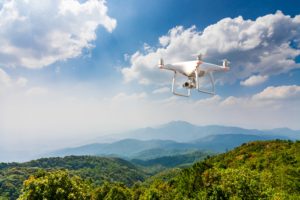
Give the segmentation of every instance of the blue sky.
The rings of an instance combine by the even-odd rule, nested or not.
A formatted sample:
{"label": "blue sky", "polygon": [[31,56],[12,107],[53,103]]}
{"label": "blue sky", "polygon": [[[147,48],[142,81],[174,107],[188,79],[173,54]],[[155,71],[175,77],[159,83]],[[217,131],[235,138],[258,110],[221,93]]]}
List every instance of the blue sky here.
{"label": "blue sky", "polygon": [[[228,125],[262,129],[282,127],[300,129],[300,63],[300,2],[295,0],[282,1],[278,0],[242,1],[235,0],[225,1],[212,0],[208,1],[187,0],[177,1],[166,0],[162,1],[116,0],[102,1],[92,0],[79,2],[75,0],[34,2],[30,1],[7,1],[0,1],[0,135],[4,152],[25,142],[38,148],[38,143],[47,149],[62,146],[76,144],[80,141],[100,135],[136,128],[161,124],[174,120],[183,120],[200,125],[213,124]],[[231,72],[216,75],[216,96],[193,93],[192,98],[180,98],[172,96],[170,88],[172,74],[158,70],[156,66],[159,57],[163,57],[168,62],[196,59],[193,54],[203,53],[205,61],[220,63],[220,59],[227,58],[231,61]],[[48,140],[48,146],[39,141]]]}

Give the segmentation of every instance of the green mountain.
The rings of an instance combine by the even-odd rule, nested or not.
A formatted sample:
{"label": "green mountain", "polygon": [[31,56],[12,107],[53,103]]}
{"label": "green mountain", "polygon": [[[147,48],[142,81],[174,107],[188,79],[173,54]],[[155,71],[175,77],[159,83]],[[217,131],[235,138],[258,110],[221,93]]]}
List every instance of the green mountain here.
{"label": "green mountain", "polygon": [[134,184],[135,182],[144,180],[146,176],[144,172],[129,162],[122,159],[90,156],[69,156],[62,158],[57,157],[53,158],[44,158],[23,163],[0,163],[0,200],[2,196],[10,197],[11,199],[15,199],[19,194],[23,181],[27,179],[30,175],[38,173],[42,170],[51,171],[61,169],[67,169],[73,175],[77,175],[83,179],[88,180],[94,184],[92,185],[101,185],[104,181],[115,182],[121,182],[129,186]]}
{"label": "green mountain", "polygon": [[173,155],[160,157],[152,159],[146,160],[132,159],[131,162],[138,165],[145,166],[149,167],[150,166],[160,165],[168,168],[183,165],[192,164],[197,161],[202,160],[211,154],[199,151],[195,151],[193,152],[192,152],[184,154]]}
{"label": "green mountain", "polygon": [[224,152],[225,151],[230,150],[244,143],[252,141],[258,141],[276,139],[288,139],[287,137],[274,135],[265,135],[231,134],[220,134],[218,135],[213,135],[207,136],[203,138],[194,140],[189,143],[183,143],[177,142],[170,140],[146,140],[126,139],[122,140],[109,144],[108,143],[90,144],[82,146],[72,148],[68,148],[55,151],[45,156],[57,156],[80,155],[91,155],[112,156],[121,157],[127,159],[139,159],[144,160],[157,158],[159,157],[176,155],[197,150],[204,151]]}
{"label": "green mountain", "polygon": [[130,159],[145,160],[149,160],[162,157],[172,156],[183,155],[191,153],[193,153],[196,151],[200,151],[196,148],[190,148],[192,147],[185,149],[170,149],[158,148],[148,149],[137,153],[131,156]]}
{"label": "green mountain", "polygon": [[171,140],[183,143],[190,143],[196,139],[200,139],[209,136],[213,135],[236,134],[254,135],[263,136],[278,136],[293,140],[300,139],[300,130],[293,130],[286,128],[282,128],[266,130],[249,129],[237,127],[217,125],[212,125],[202,126],[196,125],[183,121],[171,121],[171,122],[155,127],[151,127],[143,128],[119,134],[116,138],[132,138],[140,140],[151,140],[155,139],[160,140]]}
{"label": "green mountain", "polygon": [[133,139],[125,139],[110,144],[104,143],[106,144],[90,144],[82,146],[71,148],[62,149],[51,153],[45,156],[55,156],[78,155],[116,155],[120,157],[134,157],[139,153],[146,150],[155,149],[159,148],[167,150],[176,149],[186,149],[190,148],[190,144],[180,143],[169,140],[149,140],[145,141]]}
{"label": "green mountain", "polygon": [[[20,193],[20,186],[14,194],[8,188],[14,186],[23,175],[36,174],[25,181],[20,199],[30,199],[35,196],[42,198],[57,194],[66,195],[63,199],[67,199],[69,193],[76,200],[75,194],[91,199],[176,199],[223,199],[227,200],[242,199],[248,200],[261,199],[299,199],[300,193],[300,141],[274,140],[272,141],[259,141],[246,143],[228,152],[210,157],[184,168],[170,168],[144,180],[144,173],[132,164],[124,160],[115,158],[105,158],[85,156],[73,156],[62,158],[41,159],[25,163],[0,163],[0,170],[1,195],[10,196],[13,200]],[[170,163],[164,159],[148,160],[150,166],[154,162],[168,165],[177,159],[169,159]],[[70,171],[55,171],[65,167]],[[47,173],[39,171],[46,168]],[[114,182],[119,181],[127,184]],[[64,183],[69,184],[68,188]],[[143,161],[146,165],[147,160]]]}
{"label": "green mountain", "polygon": [[139,196],[140,200],[146,197],[146,199],[252,199],[299,199],[300,193],[300,141],[295,142],[275,140],[277,141],[250,142],[226,153],[211,157],[195,164],[191,167],[183,169],[174,176],[170,173],[162,174],[162,177],[157,176],[155,180],[151,180],[150,184],[141,185],[139,189],[135,189],[136,192],[144,191]]}

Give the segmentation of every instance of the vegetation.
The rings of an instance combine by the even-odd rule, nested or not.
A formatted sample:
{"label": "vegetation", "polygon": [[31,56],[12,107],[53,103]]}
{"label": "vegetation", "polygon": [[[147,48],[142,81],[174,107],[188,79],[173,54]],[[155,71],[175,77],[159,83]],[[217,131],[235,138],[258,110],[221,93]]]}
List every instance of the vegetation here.
{"label": "vegetation", "polygon": [[161,165],[165,167],[174,167],[179,165],[188,164],[192,164],[197,161],[204,159],[209,154],[199,151],[195,151],[195,152],[184,154],[175,155],[169,156],[165,156],[147,160],[144,160],[134,159],[130,161],[134,163],[134,164],[143,165],[141,166],[146,166]]}
{"label": "vegetation", "polygon": [[70,175],[76,175],[87,181],[94,186],[102,185],[105,181],[114,182],[121,182],[128,186],[132,186],[135,182],[145,180],[146,175],[143,171],[127,161],[117,158],[110,158],[90,156],[68,156],[63,158],[44,158],[24,163],[0,163],[0,197],[4,198],[15,199],[19,196],[23,181],[27,179],[31,175],[38,174],[38,178],[41,170],[52,171],[63,169],[67,169]]}
{"label": "vegetation", "polygon": [[[198,162],[191,166],[182,169],[176,168],[164,171],[142,182],[137,180],[134,184],[126,184],[118,182],[114,182],[108,179],[98,184],[94,184],[95,179],[79,178],[70,166],[69,171],[62,170],[38,171],[24,182],[22,191],[19,199],[122,199],[139,199],[143,200],[148,199],[226,199],[234,200],[241,199],[249,200],[256,199],[299,199],[300,193],[300,141],[295,142],[289,141],[278,141],[253,142],[245,144],[229,152],[212,157],[208,157],[203,161]],[[1,167],[7,171],[7,166]],[[130,166],[131,164],[121,160]],[[138,172],[140,170],[133,168]],[[106,176],[112,176],[111,173]]]}

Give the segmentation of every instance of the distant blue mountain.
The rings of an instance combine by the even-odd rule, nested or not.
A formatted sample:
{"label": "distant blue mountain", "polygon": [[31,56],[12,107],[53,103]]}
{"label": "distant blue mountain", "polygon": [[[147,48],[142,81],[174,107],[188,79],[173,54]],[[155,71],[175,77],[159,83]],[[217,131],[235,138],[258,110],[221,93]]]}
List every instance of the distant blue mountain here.
{"label": "distant blue mountain", "polygon": [[274,135],[294,140],[296,139],[300,139],[300,131],[296,131],[286,128],[268,130],[246,129],[237,127],[223,126],[218,125],[200,126],[194,125],[184,121],[173,121],[166,124],[156,127],[150,127],[139,129],[132,131],[124,133],[119,134],[119,138],[133,138],[141,140],[150,140],[154,139],[165,140],[171,140],[179,142],[189,142],[212,135],[236,134],[253,135],[258,135],[263,136],[265,135],[270,136],[274,136]]}
{"label": "distant blue mountain", "polygon": [[111,156],[130,157],[135,155],[143,151],[151,149],[157,149],[157,148],[166,150],[175,149],[186,149],[190,148],[190,144],[183,143],[179,143],[174,141],[166,140],[149,140],[145,141],[133,139],[125,139],[110,144],[104,143],[106,144],[97,143],[71,148],[62,149],[57,151],[52,152],[45,156],[56,156],[79,155],[106,155]]}
{"label": "distant blue mountain", "polygon": [[250,141],[265,140],[280,139],[291,140],[300,139],[300,131],[295,131],[290,129],[284,128],[268,130],[263,130],[247,129],[236,127],[214,125],[206,126],[198,126],[182,121],[174,121],[163,125],[151,128],[150,127],[127,132],[113,136],[120,140],[112,143],[94,143],[72,148],[62,149],[51,153],[45,156],[87,155],[98,155],[117,156],[125,158],[137,158],[141,159],[145,158],[155,158],[161,156],[168,156],[194,150],[200,150],[222,152],[229,150],[242,144]]}
{"label": "distant blue mountain", "polygon": [[269,140],[280,139],[285,140],[289,139],[288,137],[275,135],[257,135],[237,134],[221,134],[219,135],[214,135],[208,136],[204,138],[196,140],[193,143],[195,148],[209,150],[217,152],[222,152],[233,149],[234,148],[239,146],[244,143],[246,143],[252,141],[258,141]]}

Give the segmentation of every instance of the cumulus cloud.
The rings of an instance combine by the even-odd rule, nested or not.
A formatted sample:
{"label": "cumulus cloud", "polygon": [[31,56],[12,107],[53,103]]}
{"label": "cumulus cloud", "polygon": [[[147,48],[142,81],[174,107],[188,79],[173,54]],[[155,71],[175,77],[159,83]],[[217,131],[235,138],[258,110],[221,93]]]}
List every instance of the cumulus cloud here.
{"label": "cumulus cloud", "polygon": [[10,76],[5,70],[0,68],[0,97],[7,92],[11,92],[12,93],[16,91],[13,91],[19,88],[25,88],[27,85],[28,80],[24,77],[20,77],[16,78]]}
{"label": "cumulus cloud", "polygon": [[107,15],[107,8],[105,0],[89,0],[82,2],[75,0],[51,0],[39,1],[29,0],[25,1],[9,0],[5,0],[0,7],[0,64],[6,66],[20,66],[30,68],[40,68],[58,61],[76,57],[82,54],[83,49],[89,49],[93,47],[91,42],[96,39],[96,30],[99,26],[103,26],[107,31],[111,32],[116,27],[116,20]]}
{"label": "cumulus cloud", "polygon": [[156,89],[151,92],[154,94],[159,94],[166,93],[171,91],[169,87],[163,87]]}
{"label": "cumulus cloud", "polygon": [[129,95],[125,93],[121,92],[123,93],[120,93],[111,98],[111,100],[116,102],[123,101],[132,101],[145,99],[147,96],[147,94],[145,92],[141,93],[134,93]]}
{"label": "cumulus cloud", "polygon": [[300,64],[295,62],[295,58],[300,55],[300,15],[293,17],[284,14],[278,10],[275,14],[270,14],[260,17],[255,20],[247,20],[240,16],[235,18],[225,18],[207,27],[202,31],[198,31],[195,26],[186,29],[181,26],[174,27],[165,35],[159,37],[159,46],[156,48],[152,47],[150,52],[147,51],[143,52],[138,51],[131,56],[131,66],[124,68],[122,72],[126,82],[137,80],[142,84],[159,83],[166,83],[165,80],[171,76],[166,73],[162,73],[157,68],[157,63],[159,58],[163,57],[166,63],[189,59],[194,59],[192,55],[200,53],[204,55],[204,60],[210,62],[218,63],[221,59],[226,58],[231,61],[231,70],[218,78],[219,82],[233,82],[250,77],[255,74],[264,77],[287,72],[293,69],[300,67]]}
{"label": "cumulus cloud", "polygon": [[285,86],[280,86],[276,87],[272,86],[268,87],[261,92],[253,96],[253,99],[262,100],[280,100],[287,99],[291,100],[292,99],[297,99],[297,101],[300,97],[300,86],[294,85],[289,85]]}
{"label": "cumulus cloud", "polygon": [[268,80],[268,76],[264,75],[266,76],[256,75],[252,75],[254,76],[251,76],[247,79],[243,81],[240,82],[241,85],[246,86],[253,86],[261,84]]}
{"label": "cumulus cloud", "polygon": [[27,84],[28,80],[27,79],[23,77],[19,77],[16,81],[16,85],[20,87],[25,87]]}
{"label": "cumulus cloud", "polygon": [[4,86],[10,86],[11,84],[11,78],[4,70],[0,68],[0,87],[1,85]]}
{"label": "cumulus cloud", "polygon": [[33,87],[29,89],[26,91],[26,95],[31,96],[42,96],[46,95],[48,91],[47,90],[46,88],[42,87],[35,86],[37,87]]}

